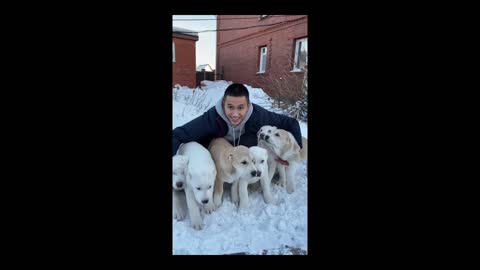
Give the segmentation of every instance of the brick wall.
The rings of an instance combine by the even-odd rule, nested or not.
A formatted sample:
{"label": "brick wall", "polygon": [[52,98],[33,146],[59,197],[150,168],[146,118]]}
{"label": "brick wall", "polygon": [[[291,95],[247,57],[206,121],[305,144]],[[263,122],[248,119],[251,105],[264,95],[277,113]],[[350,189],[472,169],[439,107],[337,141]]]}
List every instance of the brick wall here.
{"label": "brick wall", "polygon": [[195,44],[195,40],[183,39],[174,37],[173,40],[175,43],[175,63],[172,63],[173,78],[172,79],[172,86],[179,84],[183,86],[187,86],[191,88],[195,88],[196,80],[196,65]]}
{"label": "brick wall", "polygon": [[[274,89],[267,81],[274,79],[280,79],[281,74],[287,74],[300,80],[303,78],[303,72],[290,72],[293,68],[294,52],[296,39],[308,36],[306,16],[269,17],[263,20],[258,20],[259,16],[222,15],[218,18],[239,17],[248,17],[252,16],[253,20],[218,20],[217,25],[218,29],[222,29],[274,23],[289,20],[297,20],[294,22],[279,26],[260,27],[242,30],[230,31],[217,31],[217,67],[220,71],[223,65],[225,72],[225,79],[237,83],[244,83],[256,87],[263,88],[266,93],[272,96],[278,89]],[[262,74],[257,74],[259,67],[260,46],[267,46],[267,61],[266,72]]]}

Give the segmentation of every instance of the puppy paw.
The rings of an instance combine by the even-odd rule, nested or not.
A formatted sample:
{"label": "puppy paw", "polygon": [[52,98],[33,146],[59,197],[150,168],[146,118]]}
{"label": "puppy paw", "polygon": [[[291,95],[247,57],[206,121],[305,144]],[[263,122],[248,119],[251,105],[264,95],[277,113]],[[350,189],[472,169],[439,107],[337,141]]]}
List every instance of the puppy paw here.
{"label": "puppy paw", "polygon": [[241,203],[237,206],[239,207],[237,208],[244,209],[248,207],[248,203]]}
{"label": "puppy paw", "polygon": [[270,196],[265,196],[264,199],[265,203],[268,204],[274,204],[274,199]]}
{"label": "puppy paw", "polygon": [[247,197],[242,200],[240,200],[238,207],[244,209],[248,207],[249,203],[249,198]]}
{"label": "puppy paw", "polygon": [[186,216],[186,212],[182,210],[180,211],[175,211],[174,214],[174,218],[179,221],[183,220],[183,218],[184,220]]}
{"label": "puppy paw", "polygon": [[208,203],[208,204],[204,206],[204,212],[207,214],[211,214],[212,212],[216,210],[216,207],[214,203]]}
{"label": "puppy paw", "polygon": [[236,206],[238,207],[239,205],[239,198],[232,198],[232,203]]}
{"label": "puppy paw", "polygon": [[202,230],[204,227],[204,225],[202,221],[198,222],[193,222],[192,220],[192,227],[196,230]]}
{"label": "puppy paw", "polygon": [[296,190],[292,187],[288,187],[287,185],[287,189],[286,189],[288,194],[290,194],[294,192]]}
{"label": "puppy paw", "polygon": [[215,207],[218,208],[221,206],[222,202],[221,198],[217,197],[215,197],[214,200]]}

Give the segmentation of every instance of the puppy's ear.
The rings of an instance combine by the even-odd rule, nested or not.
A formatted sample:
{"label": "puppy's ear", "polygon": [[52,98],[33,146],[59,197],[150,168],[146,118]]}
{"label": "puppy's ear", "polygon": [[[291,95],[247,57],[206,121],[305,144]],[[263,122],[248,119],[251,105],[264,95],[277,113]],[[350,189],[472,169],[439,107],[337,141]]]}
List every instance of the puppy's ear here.
{"label": "puppy's ear", "polygon": [[292,158],[294,159],[298,159],[299,157],[299,152],[300,148],[298,144],[293,136],[290,132],[287,132],[286,137],[285,135],[286,141],[285,146],[283,154],[285,160],[288,160]]}
{"label": "puppy's ear", "polygon": [[289,136],[293,146],[293,150],[295,153],[299,153],[300,149],[300,147],[297,142],[293,135],[290,133],[289,132]]}
{"label": "puppy's ear", "polygon": [[186,176],[188,172],[188,168],[189,160],[188,158],[185,158],[184,173],[185,177]]}
{"label": "puppy's ear", "polygon": [[283,137],[285,138],[285,143],[284,143],[282,151],[284,155],[290,152],[291,151],[293,146],[291,140],[290,136],[287,135],[289,134],[284,134],[288,136]]}

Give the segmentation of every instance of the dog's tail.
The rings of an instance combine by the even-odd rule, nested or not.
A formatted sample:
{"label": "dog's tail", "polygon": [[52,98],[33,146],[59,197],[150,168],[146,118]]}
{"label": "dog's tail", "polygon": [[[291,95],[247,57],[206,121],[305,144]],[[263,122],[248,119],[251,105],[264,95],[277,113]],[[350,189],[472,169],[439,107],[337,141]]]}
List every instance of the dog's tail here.
{"label": "dog's tail", "polygon": [[301,160],[306,161],[307,159],[308,153],[307,155],[308,144],[308,140],[306,138],[302,137],[302,146],[303,146],[300,150],[300,156]]}

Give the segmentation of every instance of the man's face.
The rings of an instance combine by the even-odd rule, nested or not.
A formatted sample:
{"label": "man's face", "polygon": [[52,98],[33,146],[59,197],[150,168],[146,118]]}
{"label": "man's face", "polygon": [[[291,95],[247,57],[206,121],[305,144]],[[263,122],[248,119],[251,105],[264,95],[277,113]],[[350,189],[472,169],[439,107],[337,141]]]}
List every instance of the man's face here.
{"label": "man's face", "polygon": [[241,123],[244,118],[247,111],[248,111],[248,107],[249,105],[245,96],[238,97],[230,96],[226,96],[224,103],[224,111],[227,116],[227,117],[234,126],[236,126]]}

